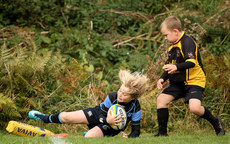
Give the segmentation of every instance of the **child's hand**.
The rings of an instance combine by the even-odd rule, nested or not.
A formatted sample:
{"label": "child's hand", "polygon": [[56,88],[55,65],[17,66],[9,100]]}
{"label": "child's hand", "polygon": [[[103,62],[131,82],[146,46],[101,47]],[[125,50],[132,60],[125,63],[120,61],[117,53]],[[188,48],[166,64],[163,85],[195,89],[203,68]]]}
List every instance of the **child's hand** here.
{"label": "child's hand", "polygon": [[164,78],[163,80],[162,78],[158,80],[157,83],[157,88],[160,89],[163,87]]}
{"label": "child's hand", "polygon": [[170,74],[176,71],[177,70],[177,66],[173,64],[167,64],[163,66],[163,68],[166,72],[167,70],[169,74]]}
{"label": "child's hand", "polygon": [[122,135],[123,138],[128,138],[128,135],[126,133],[122,132],[121,131]]}
{"label": "child's hand", "polygon": [[112,124],[118,126],[120,125],[118,123],[122,121],[122,119],[120,118],[122,118],[120,114],[116,115],[117,116],[112,116],[108,114],[106,120],[108,124]]}

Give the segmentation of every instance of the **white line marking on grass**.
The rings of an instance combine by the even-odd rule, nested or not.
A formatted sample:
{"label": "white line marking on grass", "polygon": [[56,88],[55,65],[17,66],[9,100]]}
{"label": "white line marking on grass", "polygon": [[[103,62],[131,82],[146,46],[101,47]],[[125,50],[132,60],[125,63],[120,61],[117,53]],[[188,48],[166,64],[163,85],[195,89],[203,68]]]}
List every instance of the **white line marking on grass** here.
{"label": "white line marking on grass", "polygon": [[69,143],[65,141],[63,137],[50,137],[49,139],[55,144],[71,144],[73,143]]}

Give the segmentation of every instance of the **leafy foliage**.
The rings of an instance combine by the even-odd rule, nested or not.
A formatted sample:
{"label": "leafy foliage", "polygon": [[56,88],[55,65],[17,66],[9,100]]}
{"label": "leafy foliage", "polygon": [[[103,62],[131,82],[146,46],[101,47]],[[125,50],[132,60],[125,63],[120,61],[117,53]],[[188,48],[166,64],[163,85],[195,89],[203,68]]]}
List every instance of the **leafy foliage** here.
{"label": "leafy foliage", "polygon": [[[229,121],[230,117],[229,112],[230,112],[228,108],[230,103],[229,104],[230,99],[229,92],[229,75],[230,69],[229,64],[230,64],[229,60],[225,57],[219,56],[221,57],[215,58],[212,54],[208,53],[207,52],[206,57],[204,60],[206,64],[209,64],[205,68],[208,73],[207,72],[208,77],[207,88],[204,94],[204,98],[206,102],[206,105],[211,108],[216,115],[218,115],[223,116],[227,123]],[[215,81],[212,80],[215,79]],[[215,108],[219,107],[218,108],[218,109]]]}
{"label": "leafy foliage", "polygon": [[14,101],[11,100],[13,99],[6,97],[8,96],[4,96],[3,93],[0,93],[0,125],[1,127],[5,126],[8,122],[8,121],[12,119],[16,119],[21,117],[22,116],[18,113],[16,103],[15,105]]}
{"label": "leafy foliage", "polygon": [[[102,101],[109,92],[117,90],[120,83],[117,76],[119,69],[128,69],[132,71],[142,71],[146,72],[151,80],[151,90],[143,96],[140,100],[143,107],[143,121],[142,126],[147,132],[152,132],[157,129],[156,120],[156,115],[155,100],[160,91],[156,89],[156,82],[162,72],[161,68],[166,58],[166,51],[168,47],[159,31],[159,26],[163,19],[169,15],[177,15],[182,21],[186,33],[196,40],[200,47],[208,80],[205,95],[205,104],[212,109],[213,114],[220,116],[223,119],[225,126],[229,125],[229,83],[229,48],[230,44],[229,27],[230,10],[228,1],[222,0],[217,1],[213,0],[202,0],[188,1],[168,0],[164,1],[150,0],[90,0],[86,1],[78,0],[71,1],[67,0],[63,1],[55,0],[50,1],[24,0],[10,1],[12,0],[2,0],[0,4],[0,44],[1,48],[0,63],[0,110],[1,114],[0,121],[5,122],[10,119],[26,120],[27,112],[31,109],[36,109],[48,113],[63,111],[69,111],[79,109],[98,104]],[[169,122],[169,129],[173,131],[175,127],[185,124],[189,125],[188,127],[195,125],[194,116],[190,116],[187,107],[186,108],[181,100],[172,104],[170,111],[172,115]],[[9,109],[12,113],[8,114],[3,108]],[[188,123],[187,119],[193,122]]]}
{"label": "leafy foliage", "polygon": [[[75,59],[68,65],[65,64],[65,58],[61,56],[59,52],[54,53],[45,49],[37,50],[36,46],[33,40],[29,39],[26,47],[17,46],[7,49],[6,45],[2,45],[0,58],[1,60],[1,93],[5,95],[3,101],[1,101],[1,105],[7,105],[5,107],[9,109],[11,108],[13,113],[11,115],[15,115],[21,118],[26,117],[29,110],[33,109],[37,109],[43,111],[49,110],[54,111],[62,108],[72,104],[77,101],[74,95],[80,95],[82,91],[80,90],[85,86],[88,81],[85,81],[90,77],[89,72],[93,72],[92,68],[86,66],[82,67]],[[0,120],[3,121],[9,120],[9,118],[15,118],[13,117],[8,117],[8,119],[4,119],[4,117],[1,117]],[[73,97],[69,99],[66,99],[68,95]],[[79,107],[74,107],[70,109],[78,108]],[[82,108],[82,105],[78,106]],[[14,101],[9,101],[12,99]],[[9,104],[13,103],[13,105]],[[5,114],[5,110],[3,114]]]}
{"label": "leafy foliage", "polygon": [[220,27],[219,28],[215,28],[207,27],[206,30],[207,31],[203,37],[204,40],[202,41],[207,41],[207,47],[206,45],[207,49],[208,49],[216,56],[218,56],[227,52],[230,48],[230,35],[229,37],[230,31],[228,32],[224,29]]}

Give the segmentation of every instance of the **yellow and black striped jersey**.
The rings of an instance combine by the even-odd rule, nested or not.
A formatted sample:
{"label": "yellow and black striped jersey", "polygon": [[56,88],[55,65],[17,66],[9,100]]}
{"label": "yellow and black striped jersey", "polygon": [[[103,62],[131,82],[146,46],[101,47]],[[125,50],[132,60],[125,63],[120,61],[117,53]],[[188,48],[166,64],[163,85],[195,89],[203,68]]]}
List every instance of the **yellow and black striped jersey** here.
{"label": "yellow and black striped jersey", "polygon": [[186,35],[185,35],[183,31],[182,33],[178,40],[168,48],[168,59],[165,64],[175,64],[177,67],[177,71],[171,74],[166,73],[165,71],[162,76],[160,77],[164,79],[164,80],[169,79],[170,83],[179,84],[179,83],[183,83],[186,85],[196,85],[205,88],[206,78],[201,59],[198,49],[197,45],[194,41],[193,39]]}

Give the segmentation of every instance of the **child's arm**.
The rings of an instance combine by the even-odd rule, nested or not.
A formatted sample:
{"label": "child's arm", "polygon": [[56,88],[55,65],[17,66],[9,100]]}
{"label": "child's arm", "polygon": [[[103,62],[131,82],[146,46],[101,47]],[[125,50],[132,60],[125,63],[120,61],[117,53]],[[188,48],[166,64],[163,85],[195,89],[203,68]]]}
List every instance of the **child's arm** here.
{"label": "child's arm", "polygon": [[129,138],[138,137],[140,135],[140,131],[141,117],[141,107],[139,101],[137,101],[135,109],[135,111],[132,115],[131,120],[131,124],[132,128],[131,132],[128,136]]}
{"label": "child's arm", "polygon": [[168,73],[169,72],[165,71],[164,72],[161,76],[159,80],[157,82],[157,88],[160,89],[163,87],[163,83],[168,79]]}
{"label": "child's arm", "polygon": [[191,68],[195,66],[195,63],[188,61],[178,64],[176,64],[177,70],[179,71]]}
{"label": "child's arm", "polygon": [[127,136],[130,138],[139,137],[140,133],[140,125],[132,125],[132,130],[130,134]]}
{"label": "child's arm", "polygon": [[111,99],[110,101],[110,97],[109,94],[101,105],[100,107],[99,118],[99,122],[105,124],[111,124],[119,126],[118,125],[117,122],[118,124],[121,120],[121,115],[113,116],[107,115],[108,111],[110,107],[111,105],[112,107]]}
{"label": "child's arm", "polygon": [[123,117],[119,114],[115,116],[107,115],[106,121],[109,125],[110,124],[114,125],[119,126],[119,124],[117,124],[123,120],[121,118]]}
{"label": "child's arm", "polygon": [[125,138],[132,138],[139,137],[140,133],[140,125],[132,125],[132,130],[130,134],[128,136],[126,133],[122,132],[122,137]]}
{"label": "child's arm", "polygon": [[123,138],[128,138],[128,135],[126,133],[122,132],[121,131],[122,135]]}
{"label": "child's arm", "polygon": [[118,126],[120,125],[118,123],[122,121],[121,116],[120,114],[115,116],[107,115],[108,114],[102,111],[104,110],[100,110],[99,121],[100,123],[107,124],[112,124]]}
{"label": "child's arm", "polygon": [[163,68],[166,72],[167,71],[168,74],[170,74],[176,71],[177,69],[176,65],[172,64],[167,64],[163,66]]}
{"label": "child's arm", "polygon": [[164,66],[163,65],[163,69],[169,73],[167,74],[170,74],[178,70],[179,71],[180,71],[191,68],[195,66],[195,63],[188,61],[185,62],[177,64],[168,64]]}
{"label": "child's arm", "polygon": [[163,79],[164,81],[165,82],[168,78],[168,72],[167,71],[163,71],[165,72],[161,75],[160,79]]}
{"label": "child's arm", "polygon": [[160,78],[157,82],[157,88],[160,89],[163,87],[164,79]]}

